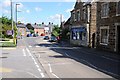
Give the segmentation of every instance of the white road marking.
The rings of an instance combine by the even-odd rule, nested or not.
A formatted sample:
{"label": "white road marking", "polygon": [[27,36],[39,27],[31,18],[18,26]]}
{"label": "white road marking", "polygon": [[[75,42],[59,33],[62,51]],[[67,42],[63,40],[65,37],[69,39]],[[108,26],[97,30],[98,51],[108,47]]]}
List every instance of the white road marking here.
{"label": "white road marking", "polygon": [[51,74],[57,78],[60,78],[58,76],[53,73]]}
{"label": "white road marking", "polygon": [[45,77],[44,73],[40,73],[43,79],[44,76]]}
{"label": "white road marking", "polygon": [[28,49],[27,47],[26,49],[28,53],[30,57],[31,55],[32,57],[32,55]]}
{"label": "white road marking", "polygon": [[31,47],[33,46],[28,46]]}
{"label": "white road marking", "polygon": [[50,64],[48,64],[49,68],[51,74],[57,78],[59,78],[57,75],[52,72],[52,69]]}
{"label": "white road marking", "polygon": [[52,73],[51,65],[49,64],[48,64],[50,72]]}
{"label": "white road marking", "polygon": [[36,65],[37,68],[40,68],[38,67],[40,66]]}
{"label": "white road marking", "polygon": [[[116,74],[103,70],[93,65],[87,61],[83,59],[80,59],[81,60],[85,62],[96,69],[98,69],[104,72],[108,72],[107,73],[116,75]],[[65,52],[66,55],[79,61],[79,59],[77,58],[71,56],[66,53]],[[104,57],[103,55],[102,57]],[[105,56],[105,58],[106,58],[106,57]]]}
{"label": "white road marking", "polygon": [[120,61],[116,60],[103,56],[100,57],[102,57],[109,60],[117,62],[118,62]]}
{"label": "white road marking", "polygon": [[72,56],[69,56],[66,52],[65,54],[66,56],[70,57]]}
{"label": "white road marking", "polygon": [[35,61],[34,63],[37,65],[37,63]]}
{"label": "white road marking", "polygon": [[39,46],[34,46],[37,47],[41,47]]}
{"label": "white road marking", "polygon": [[40,59],[40,55],[39,53],[39,57]]}
{"label": "white road marking", "polygon": [[39,77],[29,72],[26,72],[29,74],[35,77],[35,78],[39,78]]}
{"label": "white road marking", "polygon": [[41,69],[38,69],[39,72],[41,72]]}
{"label": "white road marking", "polygon": [[42,78],[45,77],[44,73],[42,73],[40,68],[35,59],[32,55],[29,49],[27,47],[26,49],[29,54],[29,57],[30,55],[35,64],[38,70],[42,77]]}
{"label": "white road marking", "polygon": [[23,48],[23,56],[26,56],[25,50]]}

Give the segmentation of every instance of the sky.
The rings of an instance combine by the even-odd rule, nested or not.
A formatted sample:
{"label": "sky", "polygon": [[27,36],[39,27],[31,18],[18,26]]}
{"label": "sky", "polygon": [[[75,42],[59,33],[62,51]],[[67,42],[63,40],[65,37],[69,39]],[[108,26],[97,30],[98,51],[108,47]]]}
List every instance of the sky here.
{"label": "sky", "polygon": [[[70,16],[71,15],[70,12],[74,7],[75,3],[76,0],[59,0],[61,1],[57,0],[59,1],[55,0],[28,0],[30,1],[26,0],[21,1],[23,0],[18,1],[20,0],[12,0],[13,2],[12,1],[13,7],[12,6],[13,14],[13,18],[15,22],[16,14],[15,16],[16,12],[16,3],[21,5],[17,5],[17,21],[19,21],[26,24],[28,23],[35,24],[33,23],[41,24],[43,21],[46,25],[47,24],[50,22],[54,24],[58,24],[59,26],[60,22],[60,15],[62,15],[62,21],[66,21]],[[6,17],[11,18],[11,11],[10,0],[0,0],[0,15],[3,16],[8,16]]]}

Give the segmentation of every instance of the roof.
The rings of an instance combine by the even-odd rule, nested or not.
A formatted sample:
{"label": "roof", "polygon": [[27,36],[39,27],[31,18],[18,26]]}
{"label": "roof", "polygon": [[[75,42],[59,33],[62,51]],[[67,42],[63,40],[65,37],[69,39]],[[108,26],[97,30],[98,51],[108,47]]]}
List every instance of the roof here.
{"label": "roof", "polygon": [[70,24],[70,19],[72,18],[70,18],[63,24],[65,25]]}
{"label": "roof", "polygon": [[26,26],[26,32],[30,32],[30,31]]}
{"label": "roof", "polygon": [[38,26],[40,25],[33,25],[35,24],[31,25],[35,28],[40,28],[38,29],[44,28],[44,25]]}
{"label": "roof", "polygon": [[22,24],[17,24],[17,28],[26,28],[26,25]]}

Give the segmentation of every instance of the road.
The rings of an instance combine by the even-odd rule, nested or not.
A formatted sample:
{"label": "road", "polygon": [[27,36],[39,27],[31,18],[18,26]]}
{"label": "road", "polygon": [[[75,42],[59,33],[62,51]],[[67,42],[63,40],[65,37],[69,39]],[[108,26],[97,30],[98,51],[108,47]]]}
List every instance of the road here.
{"label": "road", "polygon": [[30,38],[25,38],[18,40],[18,46],[14,49],[2,49],[2,66],[1,68],[3,69],[2,76],[4,78],[59,78],[57,79],[64,78],[109,78],[118,77],[119,75],[118,70],[119,66],[117,66],[119,62],[119,60],[107,58],[106,56],[95,54],[95,52],[90,51],[86,49],[84,49],[80,47],[74,47],[66,46],[66,44],[60,44],[48,42],[47,40],[43,40],[43,38],[41,37],[28,37]]}

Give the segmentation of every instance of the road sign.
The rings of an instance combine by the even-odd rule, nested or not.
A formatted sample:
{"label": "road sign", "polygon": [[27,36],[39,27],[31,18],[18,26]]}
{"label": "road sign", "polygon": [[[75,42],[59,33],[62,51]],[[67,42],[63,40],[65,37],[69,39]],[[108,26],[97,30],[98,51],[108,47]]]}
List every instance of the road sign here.
{"label": "road sign", "polygon": [[7,30],[7,35],[12,35],[13,34],[13,30]]}

